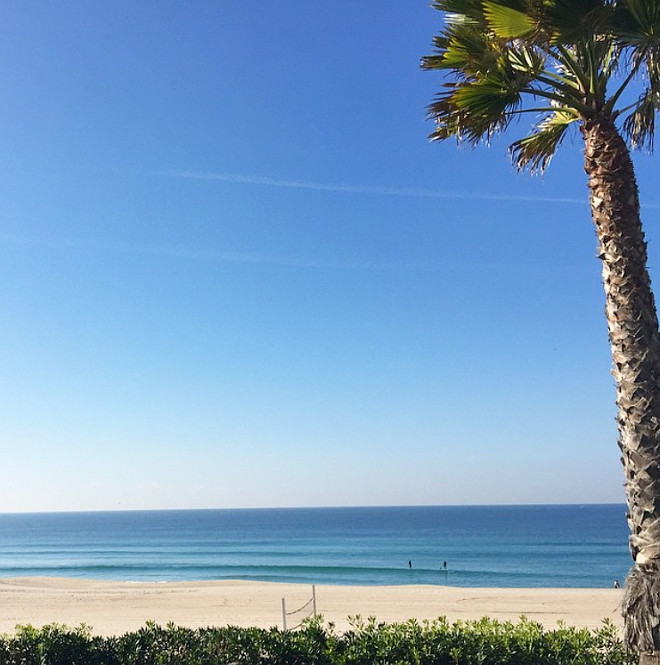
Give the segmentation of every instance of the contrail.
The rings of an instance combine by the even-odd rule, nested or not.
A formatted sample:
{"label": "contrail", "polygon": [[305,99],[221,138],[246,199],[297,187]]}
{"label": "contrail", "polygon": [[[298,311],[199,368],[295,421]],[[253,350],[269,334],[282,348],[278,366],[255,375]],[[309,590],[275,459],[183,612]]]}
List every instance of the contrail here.
{"label": "contrail", "polygon": [[[249,184],[276,187],[359,194],[423,198],[433,198],[444,199],[550,203],[578,205],[588,205],[588,198],[570,198],[499,194],[467,193],[461,192],[436,190],[425,188],[401,188],[385,186],[376,186],[326,183],[321,182],[298,180],[286,180],[263,176],[251,176],[247,175],[189,171],[167,171],[160,174],[171,177],[195,180],[216,181],[239,184]],[[660,204],[652,203],[645,203],[641,207],[649,209],[660,209]]]}
{"label": "contrail", "polygon": [[196,180],[219,181],[240,184],[250,184],[276,187],[347,193],[424,198],[434,198],[468,200],[522,201],[575,204],[585,204],[586,199],[543,197],[497,194],[486,194],[453,192],[420,188],[400,188],[384,186],[376,186],[326,183],[310,181],[294,180],[285,180],[268,177],[188,171],[170,171],[162,173],[166,176]]}

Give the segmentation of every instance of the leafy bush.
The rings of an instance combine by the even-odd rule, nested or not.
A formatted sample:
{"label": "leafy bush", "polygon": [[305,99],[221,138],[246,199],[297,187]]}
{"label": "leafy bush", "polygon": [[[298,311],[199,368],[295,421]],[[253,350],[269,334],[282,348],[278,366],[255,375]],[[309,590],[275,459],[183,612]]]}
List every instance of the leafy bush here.
{"label": "leafy bush", "polygon": [[349,630],[342,634],[335,632],[333,625],[325,627],[321,617],[308,621],[297,632],[272,629],[225,627],[189,629],[170,624],[164,627],[151,623],[137,631],[111,638],[93,637],[86,626],[72,629],[54,624],[38,629],[31,626],[19,626],[14,634],[0,637],[0,665],[632,665],[638,661],[636,655],[625,650],[613,624],[607,620],[597,632],[560,625],[555,630],[545,630],[540,624],[523,619],[518,623],[500,622],[485,618],[478,621],[449,623],[444,617],[432,622],[378,623],[373,617],[365,621],[355,616]]}
{"label": "leafy bush", "polygon": [[114,655],[112,647],[112,638],[92,637],[89,629],[84,625],[73,629],[55,624],[51,624],[39,629],[29,626],[18,626],[15,636],[6,636],[0,639],[0,665],[121,665]]}

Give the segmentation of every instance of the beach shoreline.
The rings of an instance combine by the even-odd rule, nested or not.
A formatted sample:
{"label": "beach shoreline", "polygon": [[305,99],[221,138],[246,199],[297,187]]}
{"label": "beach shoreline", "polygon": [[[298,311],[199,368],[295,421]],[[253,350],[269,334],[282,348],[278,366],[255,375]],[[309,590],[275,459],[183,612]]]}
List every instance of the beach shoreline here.
{"label": "beach shoreline", "polygon": [[[37,627],[53,623],[77,626],[83,623],[96,635],[116,635],[139,629],[149,620],[162,625],[169,623],[192,628],[231,625],[245,627],[283,627],[282,598],[289,612],[307,604],[305,610],[288,618],[288,627],[295,626],[311,609],[312,586],[308,584],[231,580],[188,582],[121,582],[72,578],[33,577],[29,578],[0,578],[0,633],[13,633],[17,625],[30,624]],[[316,585],[317,612],[341,632],[350,627],[350,617],[360,616],[364,619],[373,616],[384,622],[398,622],[410,619],[431,620],[444,616],[450,621],[478,619],[485,616],[498,620],[517,622],[522,615],[552,629],[560,621],[570,626],[598,628],[606,618],[621,628],[620,608],[623,595],[623,589],[559,588],[484,588],[433,586],[348,586]]]}

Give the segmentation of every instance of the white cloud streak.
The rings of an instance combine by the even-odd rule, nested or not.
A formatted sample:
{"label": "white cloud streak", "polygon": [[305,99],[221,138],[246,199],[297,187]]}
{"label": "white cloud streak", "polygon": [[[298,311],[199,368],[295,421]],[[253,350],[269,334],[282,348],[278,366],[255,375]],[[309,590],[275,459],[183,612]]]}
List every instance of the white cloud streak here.
{"label": "white cloud streak", "polygon": [[[228,183],[311,190],[315,191],[370,195],[461,200],[478,200],[489,201],[546,203],[553,204],[588,205],[588,198],[549,197],[507,194],[489,194],[474,192],[467,193],[463,192],[436,190],[424,188],[399,188],[395,187],[324,183],[320,182],[300,180],[286,180],[263,176],[257,176],[189,171],[168,171],[161,174],[169,177],[205,181],[216,181]],[[648,209],[660,209],[660,204],[646,203],[641,206]]]}
{"label": "white cloud streak", "polygon": [[285,180],[268,177],[186,171],[170,171],[162,174],[172,177],[195,180],[216,181],[238,184],[247,184],[276,187],[356,194],[394,196],[420,198],[431,198],[473,200],[520,201],[578,204],[586,204],[584,199],[542,197],[495,194],[466,193],[418,188],[399,188],[395,187],[324,183],[311,181],[297,180]]}

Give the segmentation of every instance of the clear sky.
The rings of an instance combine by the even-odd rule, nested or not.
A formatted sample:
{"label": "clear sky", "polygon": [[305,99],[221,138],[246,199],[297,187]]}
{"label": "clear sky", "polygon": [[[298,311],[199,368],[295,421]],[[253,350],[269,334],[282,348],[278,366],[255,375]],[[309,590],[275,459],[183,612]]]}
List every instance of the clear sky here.
{"label": "clear sky", "polygon": [[[114,1],[6,2],[0,6],[0,381],[1,511],[435,504],[614,502],[624,501],[602,290],[578,135],[564,147],[543,179],[514,173],[503,140],[474,150],[451,143],[429,144],[425,109],[442,79],[418,69],[442,18],[425,0],[277,0]],[[636,158],[653,279],[660,284],[658,163],[640,154]]]}

